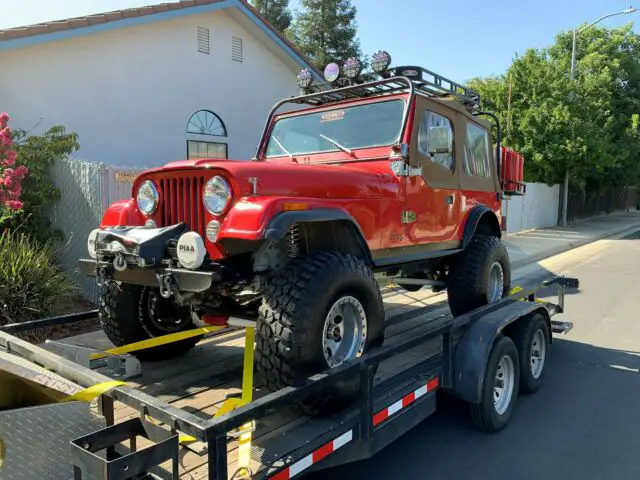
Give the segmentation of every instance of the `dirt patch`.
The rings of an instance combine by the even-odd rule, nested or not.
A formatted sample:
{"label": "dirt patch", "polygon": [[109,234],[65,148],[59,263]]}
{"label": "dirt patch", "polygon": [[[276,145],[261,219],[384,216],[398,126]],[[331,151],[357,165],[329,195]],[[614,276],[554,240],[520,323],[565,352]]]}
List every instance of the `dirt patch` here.
{"label": "dirt patch", "polygon": [[[96,317],[63,325],[41,328],[33,331],[17,333],[16,336],[32,343],[38,344],[43,343],[46,339],[57,340],[98,330],[100,329],[99,321]],[[74,296],[56,307],[50,316],[52,317],[97,310],[97,305],[79,296]]]}

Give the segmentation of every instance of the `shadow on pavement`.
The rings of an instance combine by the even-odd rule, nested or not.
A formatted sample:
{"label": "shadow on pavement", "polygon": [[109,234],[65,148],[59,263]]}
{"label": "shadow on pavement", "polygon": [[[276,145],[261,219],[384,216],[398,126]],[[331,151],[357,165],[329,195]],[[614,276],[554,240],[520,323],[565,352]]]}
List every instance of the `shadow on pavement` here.
{"label": "shadow on pavement", "polygon": [[511,422],[505,430],[496,434],[486,434],[476,431],[470,423],[466,406],[463,402],[447,399],[439,404],[438,412],[371,459],[343,467],[339,470],[320,472],[309,478],[390,479],[493,479],[497,480],[612,479],[640,479],[640,353],[608,349],[555,338],[548,360],[545,383],[536,394],[520,396]]}

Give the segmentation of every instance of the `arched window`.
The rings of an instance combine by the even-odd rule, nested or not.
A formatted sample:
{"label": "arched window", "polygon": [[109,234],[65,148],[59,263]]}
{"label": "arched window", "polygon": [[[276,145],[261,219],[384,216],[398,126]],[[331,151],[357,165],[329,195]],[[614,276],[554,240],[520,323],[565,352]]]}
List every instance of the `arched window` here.
{"label": "arched window", "polygon": [[[190,117],[187,127],[187,134],[227,137],[227,130],[221,118],[213,112],[209,110],[199,110]],[[203,140],[187,139],[187,158],[191,159],[200,158],[217,158],[226,159],[228,154],[226,143],[207,141]]]}
{"label": "arched window", "polygon": [[220,117],[210,110],[199,110],[190,117],[187,128],[187,133],[226,137],[227,133],[226,128]]}

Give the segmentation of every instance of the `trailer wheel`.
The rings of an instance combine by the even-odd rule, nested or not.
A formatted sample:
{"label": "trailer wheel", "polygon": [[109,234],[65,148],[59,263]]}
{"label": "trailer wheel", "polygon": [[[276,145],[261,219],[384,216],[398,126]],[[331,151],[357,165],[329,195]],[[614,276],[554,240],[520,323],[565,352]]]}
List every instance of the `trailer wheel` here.
{"label": "trailer wheel", "polygon": [[541,313],[534,313],[531,317],[523,319],[515,325],[511,335],[519,352],[521,372],[520,391],[524,393],[532,393],[539,389],[543,382],[546,358],[549,349],[550,335],[546,319]]}
{"label": "trailer wheel", "polygon": [[[175,302],[162,298],[157,289],[129,284],[118,284],[111,281],[100,294],[99,318],[102,329],[114,345],[120,346],[152,338],[195,328],[191,320],[189,310],[178,306]],[[182,355],[194,347],[203,336],[198,336],[160,346],[132,352],[139,360],[158,361]]]}
{"label": "trailer wheel", "polygon": [[496,432],[504,428],[511,418],[516,401],[519,387],[520,371],[518,352],[514,343],[509,337],[500,335],[495,342],[488,360],[484,378],[481,403],[470,405],[471,418],[474,424],[478,429],[489,432]]}
{"label": "trailer wheel", "polygon": [[448,302],[453,315],[458,316],[485,305],[499,300],[508,294],[510,290],[511,272],[508,253],[503,243],[497,237],[484,235],[476,235],[471,240],[464,252],[460,253],[450,266],[447,281]]}
{"label": "trailer wheel", "polygon": [[[264,288],[264,296],[256,331],[256,372],[273,391],[289,386],[295,386],[313,374],[339,366],[364,354],[372,347],[381,345],[384,338],[384,309],[378,285],[371,271],[364,262],[353,256],[339,253],[328,252],[312,254],[292,260],[282,272],[268,279]],[[300,402],[300,408],[312,415],[323,415],[342,409],[357,398],[360,388],[359,375],[353,375]]]}

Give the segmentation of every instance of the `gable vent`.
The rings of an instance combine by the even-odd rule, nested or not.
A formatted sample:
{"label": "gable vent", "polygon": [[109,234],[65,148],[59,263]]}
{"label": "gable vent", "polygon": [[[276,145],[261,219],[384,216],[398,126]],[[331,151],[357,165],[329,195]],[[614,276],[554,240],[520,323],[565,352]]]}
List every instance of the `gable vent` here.
{"label": "gable vent", "polygon": [[197,49],[199,53],[210,54],[210,30],[207,28],[197,26]]}
{"label": "gable vent", "polygon": [[232,60],[238,62],[243,62],[243,40],[240,38],[232,37]]}

